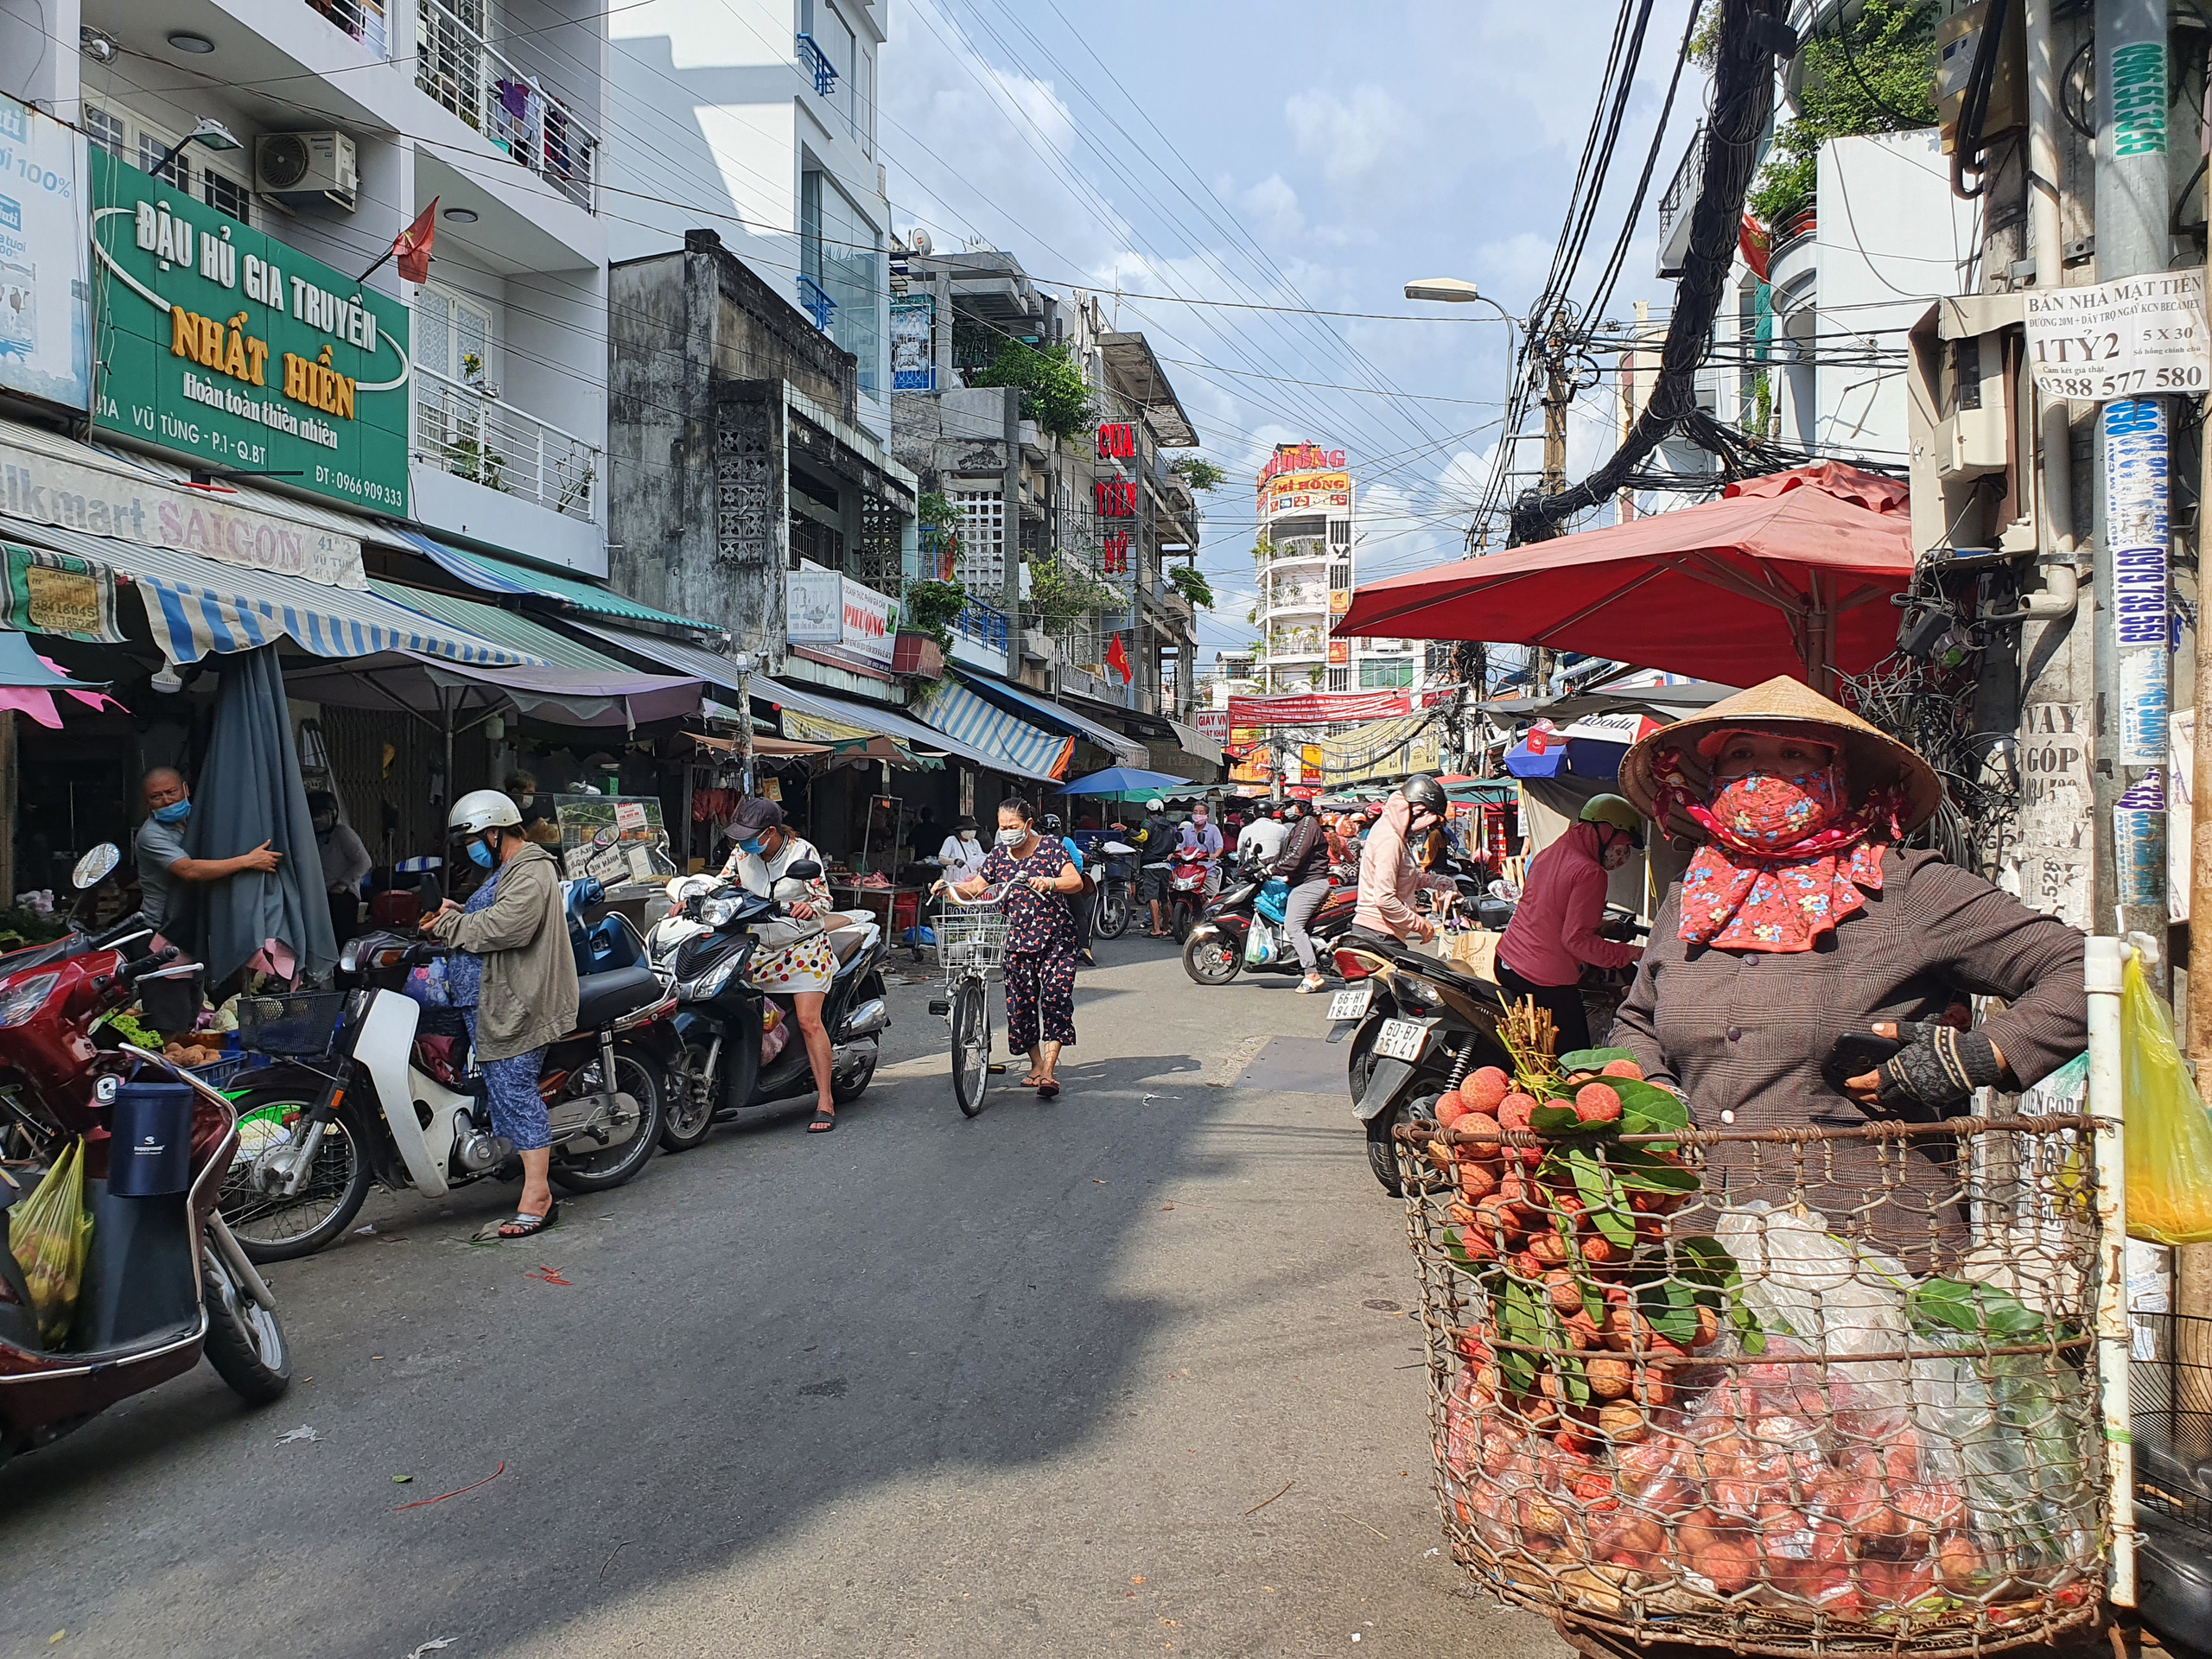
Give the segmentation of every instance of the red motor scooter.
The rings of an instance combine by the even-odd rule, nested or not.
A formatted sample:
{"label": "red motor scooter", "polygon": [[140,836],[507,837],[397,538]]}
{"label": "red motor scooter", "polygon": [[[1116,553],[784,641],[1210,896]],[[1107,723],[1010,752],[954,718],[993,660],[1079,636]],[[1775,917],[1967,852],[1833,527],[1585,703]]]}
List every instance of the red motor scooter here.
{"label": "red motor scooter", "polygon": [[[116,949],[94,949],[0,976],[0,1104],[9,1120],[9,1137],[30,1154],[0,1167],[0,1227],[73,1139],[82,1136],[92,1231],[70,1331],[55,1346],[42,1342],[22,1273],[10,1251],[0,1247],[0,1459],[47,1443],[116,1402],[192,1369],[204,1354],[231,1388],[254,1404],[274,1401],[289,1387],[290,1358],[272,1295],[216,1212],[217,1194],[237,1147],[237,1116],[227,1097],[159,1056],[130,1046],[103,1052],[91,1039],[95,1021],[129,998],[134,981],[164,966],[176,953],[163,950],[130,963]],[[133,1128],[119,1147],[115,1131],[119,1103],[134,1110],[159,1091],[135,1088],[147,1083],[169,1085],[161,1107],[186,1144]]]}

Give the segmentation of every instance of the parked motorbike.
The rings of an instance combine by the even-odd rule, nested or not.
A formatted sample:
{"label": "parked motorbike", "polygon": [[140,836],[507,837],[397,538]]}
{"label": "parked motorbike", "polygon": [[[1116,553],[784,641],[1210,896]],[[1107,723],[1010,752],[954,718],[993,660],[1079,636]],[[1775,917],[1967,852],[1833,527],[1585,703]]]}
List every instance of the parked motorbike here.
{"label": "parked motorbike", "polygon": [[671,909],[647,938],[650,960],[675,989],[677,1026],[696,1094],[696,1104],[663,1143],[673,1151],[699,1143],[713,1128],[747,1109],[813,1093],[811,1066],[788,998],[770,995],[746,984],[747,969],[755,955],[772,951],[825,928],[837,964],[822,1016],[832,1045],[831,1096],[840,1106],[861,1096],[878,1065],[880,1033],[890,1023],[882,968],[889,947],[874,912],[841,910],[802,924],[785,913],[822,870],[808,860],[791,866],[769,898],[705,875],[679,878],[668,884]]}
{"label": "parked motorbike", "polygon": [[1098,889],[1092,930],[1097,938],[1117,938],[1122,936],[1137,908],[1135,895],[1138,850],[1126,842],[1109,839],[1101,845],[1102,864],[1097,875]]}
{"label": "parked motorbike", "polygon": [[[1286,880],[1253,876],[1226,890],[1211,906],[1185,941],[1182,959],[1186,972],[1196,983],[1209,986],[1227,985],[1243,971],[1303,974],[1286,928],[1286,908],[1290,889]],[[1357,887],[1333,887],[1308,925],[1308,933],[1324,950],[1351,925],[1357,902]]]}
{"label": "parked motorbike", "polygon": [[0,954],[0,976],[20,973],[92,951],[119,946],[133,957],[145,955],[154,929],[142,912],[133,912],[97,934],[86,934],[79,920],[86,902],[119,864],[120,852],[113,842],[104,842],[86,851],[73,868],[72,880],[78,895],[66,918],[66,931],[54,939]]}
{"label": "parked motorbike", "polygon": [[[259,1262],[293,1259],[316,1252],[343,1234],[374,1183],[433,1196],[484,1178],[512,1176],[514,1147],[492,1128],[487,1095],[458,1009],[425,1007],[402,988],[412,971],[449,958],[449,950],[377,931],[348,943],[334,977],[340,989],[240,1001],[240,1042],[251,1052],[283,1058],[232,1080],[247,1128],[222,1185],[221,1208],[249,1258]],[[672,1019],[676,1000],[650,968],[640,964],[582,976],[575,1032],[548,1047],[539,1083],[551,1132],[550,1180],[570,1192],[600,1192],[630,1181],[652,1156],[671,1091],[680,1083],[684,1059]]]}
{"label": "parked motorbike", "polygon": [[1452,962],[1363,932],[1338,941],[1334,963],[1349,986],[1331,998],[1329,1043],[1351,1039],[1347,1081],[1355,1113],[1366,1126],[1370,1168],[1387,1193],[1402,1197],[1406,1181],[1419,1179],[1421,1166],[1408,1160],[1394,1133],[1400,1127],[1433,1117],[1434,1103],[1477,1067],[1495,1065],[1510,1071],[1511,1063],[1497,1029],[1505,1010],[1500,988]]}
{"label": "parked motorbike", "polygon": [[[273,1296],[216,1211],[217,1187],[237,1145],[237,1117],[227,1098],[156,1055],[128,1046],[99,1058],[100,1075],[77,1078],[81,1086],[45,1096],[60,1144],[82,1134],[92,1231],[71,1328],[58,1348],[43,1344],[23,1276],[11,1253],[0,1249],[0,1462],[58,1438],[111,1406],[192,1370],[204,1356],[233,1390],[251,1404],[267,1404],[286,1393],[293,1365]],[[94,951],[0,991],[7,1041],[0,1065],[43,1069],[35,1048],[50,1058],[82,1043],[81,1011],[128,984],[113,952]],[[159,1101],[117,1138],[117,1115],[146,1104],[149,1082],[189,1091]],[[34,1185],[0,1180],[0,1224]],[[175,1124],[157,1143],[145,1125],[170,1118]]]}

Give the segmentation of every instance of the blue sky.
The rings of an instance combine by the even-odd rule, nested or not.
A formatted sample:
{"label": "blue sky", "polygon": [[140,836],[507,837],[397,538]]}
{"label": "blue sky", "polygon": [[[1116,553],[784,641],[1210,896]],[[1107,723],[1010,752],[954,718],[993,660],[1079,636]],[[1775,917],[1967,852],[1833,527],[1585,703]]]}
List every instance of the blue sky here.
{"label": "blue sky", "polygon": [[[881,143],[898,229],[925,224],[941,249],[976,238],[1013,251],[1046,287],[1122,288],[1121,326],[1147,333],[1228,482],[1207,501],[1202,557],[1220,602],[1201,630],[1201,662],[1250,638],[1252,478],[1274,442],[1306,439],[1346,449],[1360,491],[1362,581],[1456,557],[1470,507],[1491,465],[1507,374],[1507,329],[1487,306],[1422,307],[1402,297],[1408,277],[1466,276],[1519,315],[1542,286],[1590,119],[1618,4],[1591,0],[1478,0],[1394,5],[1286,6],[1236,0],[1122,0],[1102,8],[1059,0],[894,0],[881,76]],[[1641,169],[1688,13],[1689,0],[1659,0],[1585,270],[1610,251]],[[1627,316],[1637,297],[1662,302],[1647,207],[1607,315]],[[1693,69],[1678,95],[1649,195],[1656,200],[1688,143],[1706,90]],[[1572,459],[1586,465],[1611,445],[1610,393],[1577,411]],[[1386,321],[1212,307],[1138,295],[1421,317]]]}

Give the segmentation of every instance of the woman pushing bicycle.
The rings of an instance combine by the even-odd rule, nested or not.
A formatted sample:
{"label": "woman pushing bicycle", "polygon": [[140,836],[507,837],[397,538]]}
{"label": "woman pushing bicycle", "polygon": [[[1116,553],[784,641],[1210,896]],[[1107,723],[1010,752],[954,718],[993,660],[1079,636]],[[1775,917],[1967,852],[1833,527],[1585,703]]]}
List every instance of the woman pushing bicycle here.
{"label": "woman pushing bicycle", "polygon": [[950,885],[957,896],[971,899],[991,887],[1006,884],[1001,905],[1009,923],[1004,984],[1011,1046],[1028,1055],[1032,1068],[1023,1082],[1048,1100],[1060,1093],[1055,1071],[1061,1048],[1077,1042],[1073,1015],[1073,993],[1078,938],[1071,899],[1083,889],[1082,877],[1061,846],[1038,835],[1029,802],[1011,797],[999,807],[997,842],[975,880]]}

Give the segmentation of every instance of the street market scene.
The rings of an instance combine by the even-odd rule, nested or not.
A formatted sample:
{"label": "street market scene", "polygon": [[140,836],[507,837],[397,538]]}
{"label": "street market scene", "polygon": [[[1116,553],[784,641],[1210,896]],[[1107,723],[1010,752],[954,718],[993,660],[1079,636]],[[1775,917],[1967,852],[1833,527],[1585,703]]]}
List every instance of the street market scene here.
{"label": "street market scene", "polygon": [[2195,974],[2191,914],[2212,902],[2198,543],[2212,469],[2212,20],[2153,0],[1583,0],[1325,9],[893,0],[83,2],[0,10],[0,1654],[171,1656],[1460,1653],[1505,1659],[2212,1655],[2212,978]]}

